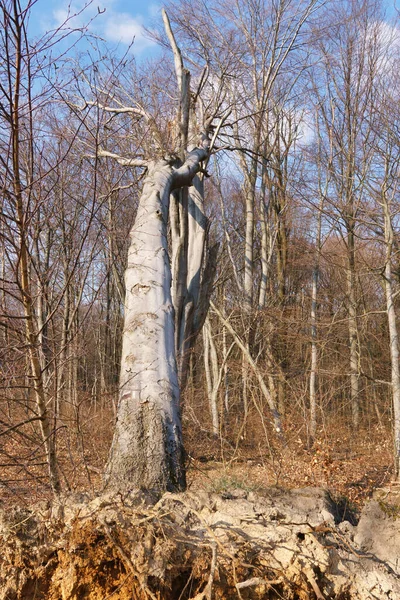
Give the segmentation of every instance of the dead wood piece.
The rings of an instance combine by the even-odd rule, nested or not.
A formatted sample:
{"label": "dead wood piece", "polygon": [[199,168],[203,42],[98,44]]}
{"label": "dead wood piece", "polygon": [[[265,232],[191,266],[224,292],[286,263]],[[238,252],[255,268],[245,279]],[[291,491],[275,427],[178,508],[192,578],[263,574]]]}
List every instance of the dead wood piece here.
{"label": "dead wood piece", "polygon": [[314,574],[311,568],[307,567],[304,569],[304,573],[307,578],[307,579],[312,587],[317,599],[318,600],[325,600],[325,596],[322,593],[318,585],[314,576]]}
{"label": "dead wood piece", "polygon": [[242,582],[236,583],[236,587],[238,590],[250,587],[261,585],[269,585],[267,586],[277,585],[282,583],[281,579],[273,580],[268,580],[258,577],[254,577],[249,579]]}

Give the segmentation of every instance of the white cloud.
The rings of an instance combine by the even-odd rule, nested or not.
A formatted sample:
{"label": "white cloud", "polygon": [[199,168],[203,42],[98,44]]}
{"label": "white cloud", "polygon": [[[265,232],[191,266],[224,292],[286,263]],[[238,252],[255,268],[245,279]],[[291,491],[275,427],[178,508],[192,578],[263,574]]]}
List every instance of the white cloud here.
{"label": "white cloud", "polygon": [[311,144],[315,141],[315,137],[316,133],[315,125],[312,114],[308,110],[304,109],[299,111],[298,130],[298,138],[301,145],[306,146]]}
{"label": "white cloud", "polygon": [[82,27],[89,23],[94,18],[93,24],[101,15],[99,13],[104,10],[107,12],[112,9],[113,4],[115,4],[115,0],[103,0],[100,5],[95,5],[88,0],[75,0],[66,4],[61,8],[54,9],[52,12],[52,23],[53,27],[60,27],[64,25],[69,28],[73,29]]}
{"label": "white cloud", "polygon": [[111,13],[108,18],[106,17],[104,25],[103,34],[106,40],[126,44],[130,44],[134,38],[134,49],[140,51],[155,44],[153,41],[146,38],[141,18],[134,18],[126,13]]}
{"label": "white cloud", "polygon": [[68,11],[65,9],[59,9],[54,11],[53,10],[53,15],[56,27],[61,25],[67,20],[68,16]]}
{"label": "white cloud", "polygon": [[[88,2],[84,0],[75,0],[66,7],[54,9],[51,13],[50,20],[48,15],[41,23],[47,29],[54,29],[64,25],[69,29],[77,29],[86,28],[89,32],[99,36],[107,41],[129,45],[134,39],[133,51],[138,53],[155,45],[155,42],[147,38],[143,26],[143,19],[141,15],[134,16],[128,13],[117,10],[118,0],[102,0],[97,4],[90,3],[85,9]],[[157,5],[152,4],[150,7],[153,11]]]}

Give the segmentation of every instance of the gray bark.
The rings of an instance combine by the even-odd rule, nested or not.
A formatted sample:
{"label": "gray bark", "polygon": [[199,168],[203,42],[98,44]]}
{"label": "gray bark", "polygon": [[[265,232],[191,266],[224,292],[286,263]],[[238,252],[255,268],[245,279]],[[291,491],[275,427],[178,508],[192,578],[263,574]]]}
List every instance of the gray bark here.
{"label": "gray bark", "polygon": [[310,435],[312,444],[316,436],[317,422],[317,398],[316,389],[318,361],[317,334],[317,307],[318,287],[320,267],[321,249],[322,210],[323,208],[323,196],[321,196],[317,219],[317,225],[316,246],[312,282],[311,315],[311,361],[309,386],[310,416]]}
{"label": "gray bark", "polygon": [[202,177],[196,175],[190,187],[181,196],[181,203],[179,207],[175,206],[171,215],[172,249],[173,304],[175,311],[175,335],[179,382],[182,390],[186,383],[191,350],[202,327],[208,310],[208,305],[216,268],[216,257],[218,246],[208,247],[208,240],[209,222],[204,210],[204,182]]}
{"label": "gray bark", "polygon": [[392,220],[387,200],[384,198],[382,203],[384,214],[384,228],[386,251],[386,258],[384,274],[387,314],[389,330],[390,348],[391,370],[391,378],[394,420],[394,457],[395,477],[399,480],[400,472],[400,380],[399,357],[399,344],[396,315],[395,311],[392,278],[392,253],[394,236]]}
{"label": "gray bark", "polygon": [[358,338],[357,315],[357,308],[355,288],[355,260],[354,235],[351,231],[348,236],[348,250],[349,254],[348,258],[347,279],[348,311],[349,340],[350,352],[350,380],[351,394],[352,424],[356,430],[359,426],[360,417],[359,400],[359,347]]}
{"label": "gray bark", "polygon": [[125,278],[126,287],[125,312],[121,366],[119,402],[115,432],[105,475],[106,485],[119,489],[143,487],[160,491],[185,489],[185,474],[179,401],[180,397],[175,344],[175,322],[171,291],[171,272],[167,239],[167,229],[170,195],[173,190],[190,184],[208,150],[207,146],[192,151],[183,165],[177,169],[172,160],[161,160],[149,164],[135,223],[131,232],[131,241]]}

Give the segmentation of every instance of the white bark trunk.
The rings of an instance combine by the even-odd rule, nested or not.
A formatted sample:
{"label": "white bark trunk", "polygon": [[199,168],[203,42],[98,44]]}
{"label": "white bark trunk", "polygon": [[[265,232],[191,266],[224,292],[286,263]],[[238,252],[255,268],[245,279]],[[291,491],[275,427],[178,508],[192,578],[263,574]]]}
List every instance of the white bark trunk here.
{"label": "white bark trunk", "polygon": [[351,245],[347,275],[348,309],[349,313],[348,319],[349,333],[350,359],[350,374],[351,396],[352,420],[353,426],[356,430],[359,426],[360,417],[359,400],[359,351],[357,321],[357,310],[355,288],[354,247]]}
{"label": "white bark trunk", "polygon": [[[181,195],[180,207],[174,198],[171,204],[170,216],[172,245],[172,299],[175,312],[175,340],[179,382],[182,390],[186,384],[190,355],[198,334],[203,326],[208,309],[216,267],[216,260],[218,245],[208,248],[207,243],[209,223],[204,211],[204,189],[203,180],[196,175],[189,190],[185,190],[186,194]],[[181,209],[184,200],[185,208]]]}
{"label": "white bark trunk", "polygon": [[311,308],[311,357],[310,380],[309,386],[310,388],[310,430],[311,444],[314,441],[316,433],[317,422],[316,413],[316,384],[317,362],[318,359],[316,337],[317,339],[317,328],[316,324],[317,314],[317,299],[318,277],[318,266],[315,264],[313,274]]}
{"label": "white bark trunk", "polygon": [[393,402],[394,424],[394,457],[395,477],[399,480],[400,472],[400,380],[399,357],[399,344],[395,309],[393,300],[392,277],[392,268],[391,263],[392,257],[393,235],[393,228],[388,205],[385,199],[383,203],[385,230],[386,256],[385,270],[384,274],[388,324],[389,328],[391,371],[392,394]]}
{"label": "white bark trunk", "polygon": [[128,486],[161,489],[183,489],[185,485],[181,428],[179,409],[179,395],[174,340],[174,314],[171,296],[171,277],[167,241],[167,224],[170,194],[173,180],[173,173],[170,164],[163,162],[151,164],[144,186],[135,223],[131,233],[131,242],[125,279],[126,284],[125,317],[121,363],[120,395],[116,428],[106,472],[106,481],[119,488]]}
{"label": "white bark trunk", "polygon": [[212,424],[213,434],[216,438],[219,434],[219,417],[217,401],[220,382],[220,373],[218,365],[218,357],[214,341],[212,337],[211,326],[208,318],[207,318],[203,327],[204,347],[204,360],[207,384],[207,388]]}
{"label": "white bark trunk", "polygon": [[149,164],[135,223],[131,231],[131,241],[125,278],[126,287],[124,332],[121,362],[120,393],[116,427],[105,475],[106,484],[118,489],[143,487],[160,491],[185,489],[185,476],[179,400],[179,390],[175,346],[175,331],[174,312],[171,294],[171,272],[167,240],[167,229],[170,194],[175,189],[190,184],[202,161],[207,155],[207,149],[192,150],[183,166],[177,169],[170,162],[163,160]]}
{"label": "white bark trunk", "polygon": [[[197,336],[203,324],[203,315],[198,314],[204,290],[202,284],[206,282],[203,273],[206,251],[206,245],[208,230],[208,220],[204,212],[204,183],[200,177],[195,176],[192,186],[188,190],[185,225],[186,231],[185,236],[185,243],[181,242],[182,248],[181,252],[183,265],[179,265],[178,261],[175,261],[176,269],[172,275],[180,281],[179,289],[181,293],[177,295],[175,307],[179,312],[176,316],[176,341],[179,379],[182,386],[186,383],[190,354]],[[183,219],[180,219],[181,229],[183,224]],[[208,291],[205,295],[209,295]]]}
{"label": "white bark trunk", "polygon": [[228,355],[227,348],[226,332],[226,328],[227,327],[223,326],[223,349],[224,371],[224,405],[226,414],[228,414],[230,409],[229,402],[230,391],[229,388],[229,374],[227,362]]}
{"label": "white bark trunk", "polygon": [[254,209],[255,193],[257,170],[257,164],[254,160],[249,176],[248,176],[245,188],[246,197],[245,201],[246,217],[245,240],[245,252],[244,275],[244,284],[245,300],[244,304],[246,311],[250,312],[252,308],[253,298],[253,292],[254,256]]}
{"label": "white bark trunk", "polygon": [[313,272],[312,283],[311,314],[311,362],[309,387],[310,397],[310,432],[311,444],[313,444],[316,435],[317,423],[317,399],[316,388],[318,360],[317,337],[317,305],[318,285],[320,264],[321,244],[322,213],[323,203],[321,198],[317,220],[317,229],[315,259]]}

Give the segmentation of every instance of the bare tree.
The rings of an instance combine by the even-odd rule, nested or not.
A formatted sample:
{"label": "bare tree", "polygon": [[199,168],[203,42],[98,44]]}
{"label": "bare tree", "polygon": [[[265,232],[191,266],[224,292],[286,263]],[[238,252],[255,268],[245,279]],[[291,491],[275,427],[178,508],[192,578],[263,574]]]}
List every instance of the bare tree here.
{"label": "bare tree", "polygon": [[374,165],[368,180],[368,186],[372,199],[371,207],[365,218],[378,241],[382,243],[383,249],[382,254],[383,266],[380,270],[384,285],[389,338],[389,349],[391,369],[390,383],[392,392],[394,452],[394,473],[397,480],[400,476],[400,389],[399,340],[396,309],[396,299],[397,293],[394,272],[394,265],[399,251],[396,230],[396,225],[400,212],[399,200],[400,148],[399,126],[400,120],[399,103],[396,93],[392,93],[397,76],[396,66],[398,55],[397,49],[398,39],[396,35],[384,36],[381,31],[377,40],[379,45],[381,69],[375,83],[377,91],[374,115],[371,116],[371,124],[373,131]]}
{"label": "bare tree", "polygon": [[13,229],[16,237],[9,238],[8,253],[14,255],[15,281],[22,310],[21,318],[25,327],[25,343],[28,349],[29,367],[36,403],[36,415],[40,424],[43,444],[45,451],[52,490],[56,494],[60,492],[61,487],[56,458],[54,433],[49,408],[49,399],[47,395],[44,372],[42,367],[43,335],[43,325],[37,317],[36,308],[36,293],[32,278],[32,253],[28,230],[32,214],[34,193],[35,169],[33,140],[34,132],[33,81],[32,76],[33,58],[38,58],[32,51],[27,39],[27,21],[32,1],[24,8],[18,0],[5,0],[0,3],[2,24],[1,45],[5,59],[1,75],[1,119],[4,127],[2,157],[1,189],[4,203],[12,224],[9,230]]}
{"label": "bare tree", "polygon": [[338,3],[335,9],[336,22],[329,35],[321,38],[319,44],[324,72],[322,76],[325,81],[316,83],[317,101],[325,133],[327,162],[330,172],[329,198],[337,219],[337,227],[343,237],[347,251],[346,283],[348,321],[350,388],[353,427],[357,428],[360,423],[360,379],[361,349],[358,324],[357,271],[357,234],[359,226],[358,219],[365,195],[365,183],[372,155],[368,143],[369,134],[368,119],[373,101],[373,84],[377,69],[377,45],[374,31],[378,26],[373,21],[376,5],[373,1],[365,0],[354,3]]}
{"label": "bare tree", "polygon": [[[57,495],[61,489],[61,470],[57,455],[57,432],[60,427],[66,428],[60,420],[60,409],[77,400],[79,361],[77,333],[90,308],[87,296],[89,278],[93,270],[100,232],[93,225],[101,203],[97,198],[96,177],[82,167],[81,153],[75,154],[76,135],[81,125],[61,100],[68,82],[62,75],[62,61],[55,49],[65,52],[65,47],[58,46],[58,41],[67,37],[65,29],[50,33],[35,41],[28,38],[27,25],[34,2],[7,1],[0,3],[2,21],[1,42],[5,60],[0,73],[0,118],[2,123],[0,177],[2,208],[1,216],[3,261],[3,278],[1,284],[4,323],[10,334],[4,352],[5,397],[10,397],[13,410],[9,411],[10,429],[31,445],[25,455],[34,457],[32,461],[21,456],[21,463],[29,475],[31,461],[41,475],[46,464],[52,490]],[[12,376],[8,368],[12,363],[14,372]],[[27,429],[23,422],[33,424]],[[13,426],[19,421],[22,428]]]}
{"label": "bare tree", "polygon": [[[185,488],[185,475],[181,425],[179,375],[184,379],[187,352],[206,316],[211,280],[206,245],[207,222],[203,213],[203,195],[201,178],[195,177],[208,158],[212,143],[212,121],[214,114],[205,115],[198,132],[194,119],[196,106],[191,102],[190,75],[185,68],[165,12],[164,21],[174,56],[178,87],[177,132],[173,152],[155,160],[127,159],[104,150],[99,151],[99,156],[116,158],[122,164],[129,167],[145,166],[146,174],[135,223],[131,231],[131,241],[125,278],[125,317],[121,365],[120,394],[116,427],[106,471],[106,483],[114,487],[140,486],[160,490],[177,490]],[[107,111],[116,113],[128,110],[152,123],[152,118],[143,107],[121,108],[106,107]],[[168,225],[171,220],[172,255],[170,261],[168,243]]]}

